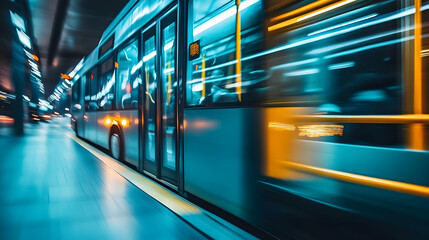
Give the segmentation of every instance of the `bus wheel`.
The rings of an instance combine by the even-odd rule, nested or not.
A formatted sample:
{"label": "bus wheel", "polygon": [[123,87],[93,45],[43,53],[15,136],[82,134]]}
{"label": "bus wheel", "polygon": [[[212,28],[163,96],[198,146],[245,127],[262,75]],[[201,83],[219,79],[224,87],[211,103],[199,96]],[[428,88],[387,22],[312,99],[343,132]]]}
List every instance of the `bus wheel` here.
{"label": "bus wheel", "polygon": [[110,150],[111,156],[117,160],[122,160],[123,152],[122,145],[122,141],[120,135],[116,132],[115,132],[111,134],[110,139]]}

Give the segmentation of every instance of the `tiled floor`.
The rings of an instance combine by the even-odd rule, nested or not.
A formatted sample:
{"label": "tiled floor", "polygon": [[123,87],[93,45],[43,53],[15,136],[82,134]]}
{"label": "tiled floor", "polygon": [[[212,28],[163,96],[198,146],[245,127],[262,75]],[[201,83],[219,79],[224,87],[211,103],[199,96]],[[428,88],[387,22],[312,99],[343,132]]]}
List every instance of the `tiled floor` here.
{"label": "tiled floor", "polygon": [[184,222],[176,215],[104,164],[65,134],[70,132],[65,119],[45,123],[26,126],[26,135],[22,137],[13,137],[6,134],[0,134],[0,239],[202,239],[205,237]]}

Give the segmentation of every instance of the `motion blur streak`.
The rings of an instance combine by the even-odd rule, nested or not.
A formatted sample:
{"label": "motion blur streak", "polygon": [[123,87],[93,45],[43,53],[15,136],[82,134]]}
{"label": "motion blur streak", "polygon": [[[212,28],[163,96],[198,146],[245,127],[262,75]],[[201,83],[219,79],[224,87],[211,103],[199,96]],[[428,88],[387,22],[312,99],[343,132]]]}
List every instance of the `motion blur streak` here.
{"label": "motion blur streak", "polygon": [[298,41],[293,43],[289,43],[282,46],[265,51],[243,58],[242,61],[245,61],[264,56],[270,54],[285,50],[296,47],[311,43],[328,38],[337,36],[371,26],[382,23],[401,18],[415,13],[415,8],[411,8],[399,11],[395,13],[389,15],[382,18],[380,17],[373,21],[356,26],[340,30],[311,38]]}
{"label": "motion blur streak", "polygon": [[273,18],[270,21],[272,22],[286,18],[293,15],[307,11],[313,8],[318,7],[330,2],[329,0],[320,0],[313,3],[309,4],[308,4],[302,7],[292,11],[290,11],[286,13]]}
{"label": "motion blur streak", "polygon": [[348,22],[337,25],[327,28],[317,31],[313,32],[307,35],[309,36],[324,32],[334,29],[342,27],[355,23],[372,18],[378,16],[378,14],[373,14],[353,20]]}
{"label": "motion blur streak", "polygon": [[267,31],[272,31],[277,30],[282,28],[300,21],[302,21],[332,10],[350,3],[355,1],[357,0],[345,0],[325,7],[315,11],[302,15],[275,25],[269,27]]}
{"label": "motion blur streak", "polygon": [[423,197],[429,198],[429,187],[406,183],[376,178],[338,171],[317,167],[291,162],[282,162],[286,167],[294,169],[298,171],[314,174],[338,180],[343,181],[374,187],[380,188],[392,191],[415,195]]}
{"label": "motion blur streak", "polygon": [[429,124],[429,116],[426,114],[406,114],[402,115],[359,115],[355,116],[337,115],[297,115],[293,118],[298,121],[308,121],[329,122],[354,123],[372,123],[395,124],[407,124],[418,123]]}
{"label": "motion blur streak", "polygon": [[1,116],[0,114],[0,123],[13,123],[13,118],[12,118],[5,116]]}

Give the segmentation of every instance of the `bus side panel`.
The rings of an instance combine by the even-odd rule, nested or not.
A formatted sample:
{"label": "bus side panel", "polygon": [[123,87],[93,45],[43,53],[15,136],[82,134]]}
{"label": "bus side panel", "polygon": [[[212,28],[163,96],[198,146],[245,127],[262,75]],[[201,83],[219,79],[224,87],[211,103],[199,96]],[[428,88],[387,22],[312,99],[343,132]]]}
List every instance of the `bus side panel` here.
{"label": "bus side panel", "polygon": [[102,112],[98,112],[97,125],[98,130],[97,133],[97,144],[107,149],[109,149],[109,137],[111,127],[111,123],[106,123],[106,119],[111,119],[114,114],[114,112],[108,111],[104,111]]}
{"label": "bus side panel", "polygon": [[191,110],[185,109],[184,116],[185,120],[184,143],[184,173],[185,191],[190,193],[233,214],[242,218],[247,218],[250,212],[252,201],[252,197],[250,193],[253,183],[249,182],[252,171],[249,171],[256,162],[255,160],[257,155],[253,153],[256,147],[249,145],[254,138],[251,136],[254,131],[250,124],[255,118],[255,109],[232,108],[230,109],[205,109]]}
{"label": "bus side panel", "polygon": [[97,143],[97,121],[98,117],[97,116],[97,112],[86,112],[85,115],[85,127],[84,125],[85,131],[85,138],[90,141],[94,143]]}
{"label": "bus side panel", "polygon": [[[133,165],[137,167],[138,166],[139,152],[139,123],[138,110],[125,110],[120,112],[120,118],[124,137],[125,147],[125,160]],[[125,125],[122,124],[123,119],[124,121]]]}

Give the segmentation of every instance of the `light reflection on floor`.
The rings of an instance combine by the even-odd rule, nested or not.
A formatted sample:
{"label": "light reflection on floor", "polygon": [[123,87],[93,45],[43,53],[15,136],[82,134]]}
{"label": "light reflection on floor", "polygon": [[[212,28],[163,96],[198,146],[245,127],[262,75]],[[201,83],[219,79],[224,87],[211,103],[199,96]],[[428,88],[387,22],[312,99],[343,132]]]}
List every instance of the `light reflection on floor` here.
{"label": "light reflection on floor", "polygon": [[71,133],[68,127],[69,118],[57,118],[48,123],[30,124],[26,125],[25,137],[13,137],[5,128],[1,128],[0,141],[0,239],[138,239],[200,239],[204,237],[159,203],[123,178],[65,135]]}

